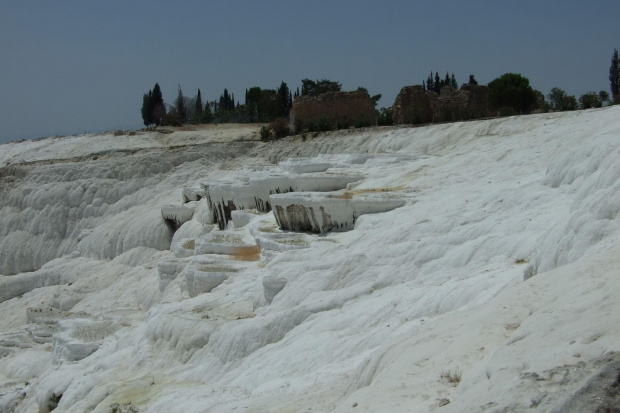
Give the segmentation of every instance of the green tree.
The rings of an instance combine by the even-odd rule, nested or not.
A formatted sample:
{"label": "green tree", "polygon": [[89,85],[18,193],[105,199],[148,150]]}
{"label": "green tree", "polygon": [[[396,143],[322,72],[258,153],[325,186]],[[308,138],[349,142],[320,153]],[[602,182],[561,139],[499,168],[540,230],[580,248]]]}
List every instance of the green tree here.
{"label": "green tree", "polygon": [[178,119],[178,121],[182,124],[186,123],[187,119],[187,114],[185,104],[185,100],[180,84],[178,86],[178,91],[177,98],[175,101],[175,106],[176,112]]}
{"label": "green tree", "polygon": [[599,95],[595,92],[589,92],[579,97],[579,105],[581,109],[598,108],[602,107],[602,102],[599,98]]}
{"label": "green tree", "polygon": [[261,117],[261,109],[262,109],[259,105],[261,99],[262,91],[260,87],[253,87],[246,91],[245,100],[245,104],[246,110],[250,118],[250,122],[260,121]]}
{"label": "green tree", "polygon": [[611,98],[615,100],[620,93],[620,61],[617,49],[614,49],[614,52],[612,56],[611,65],[609,71],[609,75],[611,94]]}
{"label": "green tree", "polygon": [[155,125],[159,125],[162,123],[166,113],[165,105],[160,87],[158,83],[156,83],[152,91],[152,120]]}
{"label": "green tree", "polygon": [[435,88],[434,83],[432,72],[431,70],[429,77],[427,79],[426,83],[426,87],[428,91],[434,91]]}
{"label": "green tree", "polygon": [[471,85],[478,85],[478,83],[473,74],[470,74],[469,76],[469,80],[468,84]]}
{"label": "green tree", "polygon": [[318,96],[324,93],[331,92],[341,92],[341,83],[324,79],[313,81],[307,78],[302,80],[302,87],[301,96]]}
{"label": "green tree", "polygon": [[609,105],[610,103],[610,96],[608,92],[603,90],[602,90],[600,91],[599,92],[599,100],[604,104]]}
{"label": "green tree", "polygon": [[536,102],[536,95],[529,83],[529,79],[519,74],[507,73],[489,83],[488,88],[488,96],[489,102],[493,107],[501,112],[509,113],[514,110],[517,113],[529,113],[532,109]]}
{"label": "green tree", "polygon": [[213,117],[211,106],[210,102],[206,101],[204,109],[202,115],[202,122],[205,123],[209,123],[212,121]]}
{"label": "green tree", "polygon": [[277,102],[279,115],[282,117],[287,117],[289,110],[292,105],[290,101],[290,91],[286,83],[282,81],[280,86],[277,90]]}
{"label": "green tree", "polygon": [[148,127],[153,123],[152,120],[152,92],[150,91],[143,95],[143,101],[141,111],[141,113],[144,125]]}
{"label": "green tree", "polygon": [[438,72],[435,72],[434,87],[434,89],[433,90],[439,95],[441,87],[442,87],[442,83],[439,75]]}
{"label": "green tree", "polygon": [[195,116],[197,116],[199,120],[203,118],[203,106],[200,89],[198,89],[197,95],[195,101]]}
{"label": "green tree", "polygon": [[547,96],[551,109],[558,111],[577,110],[577,101],[575,97],[567,95],[565,91],[559,88],[554,87]]}

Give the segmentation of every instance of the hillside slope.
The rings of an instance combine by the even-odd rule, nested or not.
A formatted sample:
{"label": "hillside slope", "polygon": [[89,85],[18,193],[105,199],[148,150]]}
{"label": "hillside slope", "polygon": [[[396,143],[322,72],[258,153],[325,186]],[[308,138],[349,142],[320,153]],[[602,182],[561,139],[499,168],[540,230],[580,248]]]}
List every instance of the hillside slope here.
{"label": "hillside slope", "polygon": [[[380,128],[336,132],[266,143],[253,140],[253,129],[213,140],[210,130],[140,135],[140,144],[93,136],[74,137],[69,141],[0,145],[0,157],[8,165],[0,170],[0,349],[0,411],[31,412],[43,411],[110,412],[115,407],[153,412],[231,412],[364,411],[441,412],[582,411],[620,407],[620,314],[615,310],[619,294],[620,107],[597,110],[527,116],[414,128]],[[316,194],[324,214],[335,203],[399,200],[401,207],[355,217],[354,229],[317,234],[280,231],[273,213],[236,212],[225,231],[215,227],[206,193],[224,196],[284,179],[292,185],[340,176],[351,177],[339,192]],[[96,140],[109,142],[104,152]]]}

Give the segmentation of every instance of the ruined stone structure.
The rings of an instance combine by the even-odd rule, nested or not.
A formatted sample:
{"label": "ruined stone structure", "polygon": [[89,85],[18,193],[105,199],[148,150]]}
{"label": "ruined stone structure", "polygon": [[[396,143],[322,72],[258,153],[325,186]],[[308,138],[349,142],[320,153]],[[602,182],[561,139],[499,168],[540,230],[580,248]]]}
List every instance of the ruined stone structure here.
{"label": "ruined stone structure", "polygon": [[419,124],[480,118],[492,115],[492,110],[488,102],[486,86],[472,85],[466,85],[459,89],[455,89],[449,86],[442,87],[439,97],[434,91],[425,91],[422,86],[416,85],[402,88],[393,105],[393,118],[395,124]]}
{"label": "ruined stone structure", "polygon": [[374,125],[376,122],[376,117],[375,106],[368,93],[364,91],[353,91],[351,92],[330,92],[322,94],[317,97],[303,96],[296,97],[290,112],[290,122],[291,128],[298,132],[308,129],[313,122],[327,122],[330,129],[345,128],[351,126],[359,126]]}

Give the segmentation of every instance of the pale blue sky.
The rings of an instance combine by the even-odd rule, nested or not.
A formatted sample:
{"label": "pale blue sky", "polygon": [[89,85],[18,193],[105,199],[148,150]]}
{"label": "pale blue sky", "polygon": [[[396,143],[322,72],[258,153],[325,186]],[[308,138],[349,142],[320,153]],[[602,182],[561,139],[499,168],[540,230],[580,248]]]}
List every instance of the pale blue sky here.
{"label": "pale blue sky", "polygon": [[480,0],[408,1],[138,1],[0,0],[0,143],[25,138],[142,127],[140,109],[143,94],[159,81],[166,103],[173,103],[179,83],[187,96],[193,96],[200,87],[203,98],[216,99],[226,88],[241,100],[247,87],[276,88],[283,80],[294,90],[303,78],[337,80],[347,91],[364,85],[371,94],[383,93],[379,106],[391,106],[402,86],[421,83],[430,71],[453,72],[462,84],[471,72],[484,84],[509,71],[529,77],[532,86],[545,94],[555,85],[577,96],[589,91],[609,90],[608,71],[613,50],[620,47],[620,1],[596,0],[587,2],[571,0],[484,1]]}

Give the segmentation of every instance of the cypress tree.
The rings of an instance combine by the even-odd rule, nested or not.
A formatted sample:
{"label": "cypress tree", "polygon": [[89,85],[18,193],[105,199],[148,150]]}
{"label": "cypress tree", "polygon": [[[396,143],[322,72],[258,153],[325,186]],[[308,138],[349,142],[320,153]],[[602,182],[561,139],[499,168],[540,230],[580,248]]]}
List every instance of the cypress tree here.
{"label": "cypress tree", "polygon": [[142,104],[141,113],[144,125],[147,127],[152,123],[151,118],[151,102],[152,100],[151,95],[151,91],[148,92],[143,95],[143,102]]}
{"label": "cypress tree", "polygon": [[158,83],[156,83],[152,91],[151,98],[151,120],[156,126],[161,124],[166,113],[165,105],[160,87]]}
{"label": "cypress tree", "polygon": [[458,89],[458,84],[455,77],[454,73],[452,73],[451,77],[451,81],[450,86],[454,88],[454,89]]}
{"label": "cypress tree", "polygon": [[198,89],[195,105],[195,113],[198,119],[202,119],[202,108],[203,108],[202,104],[201,93],[200,89]]}
{"label": "cypress tree", "polygon": [[209,123],[212,119],[212,113],[210,105],[211,104],[207,101],[205,105],[205,106],[202,117],[202,121],[205,123]]}
{"label": "cypress tree", "polygon": [[440,93],[441,85],[441,80],[439,75],[438,72],[435,72],[434,89],[434,91],[438,94]]}
{"label": "cypress tree", "polygon": [[609,75],[611,94],[612,94],[611,99],[614,100],[617,98],[620,93],[620,61],[617,49],[614,49],[614,52],[612,56],[611,65],[609,71]]}
{"label": "cypress tree", "polygon": [[182,124],[186,123],[186,114],[185,101],[182,90],[180,84],[178,86],[178,93],[177,98],[175,102],[176,111],[179,118],[179,122]]}

